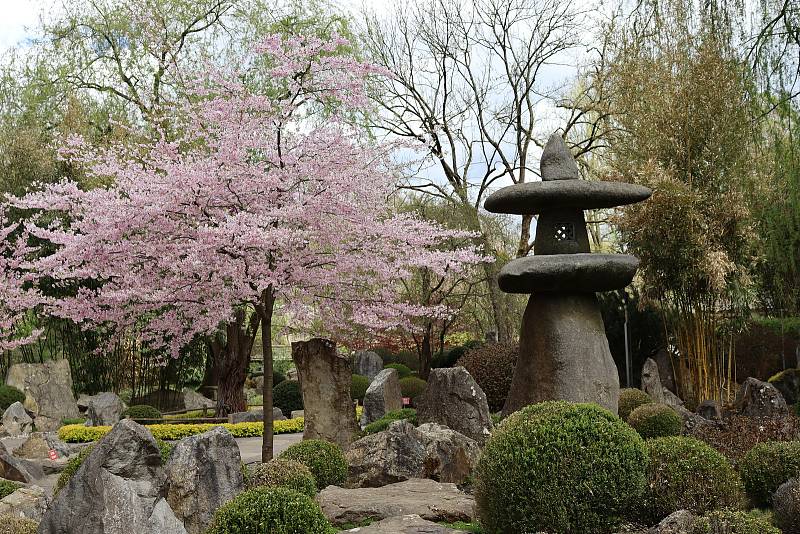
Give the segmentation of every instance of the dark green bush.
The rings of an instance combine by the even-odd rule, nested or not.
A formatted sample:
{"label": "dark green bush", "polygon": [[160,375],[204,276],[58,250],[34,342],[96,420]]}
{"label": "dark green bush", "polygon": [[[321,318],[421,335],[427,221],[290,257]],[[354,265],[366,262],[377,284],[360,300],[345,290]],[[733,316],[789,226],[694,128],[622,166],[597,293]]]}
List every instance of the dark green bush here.
{"label": "dark green bush", "polygon": [[639,406],[631,412],[628,418],[628,423],[645,439],[670,436],[677,436],[681,434],[683,427],[683,422],[682,418],[674,409],[667,405],[663,404],[650,403]]}
{"label": "dark green bush", "polygon": [[86,417],[82,416],[83,417],[71,418],[66,418],[62,419],[62,425],[66,426],[67,425],[72,425],[81,424],[81,425],[85,423],[87,419]]}
{"label": "dark green bush", "polygon": [[800,534],[800,479],[793,479],[780,486],[774,495],[773,503],[774,517],[775,524],[780,527],[784,534]]}
{"label": "dark green bush", "polygon": [[348,465],[342,450],[338,445],[321,440],[304,440],[287,448],[280,456],[281,459],[294,460],[308,467],[315,480],[317,489],[321,490],[330,485],[340,485],[347,480]]}
{"label": "dark green bush", "polygon": [[433,368],[450,368],[456,366],[459,359],[463,357],[467,351],[482,345],[481,341],[471,341],[462,345],[453,347],[451,349],[444,351],[440,355],[438,354],[432,359],[431,366]]}
{"label": "dark green bush", "polygon": [[780,485],[793,478],[800,478],[800,441],[793,442],[766,442],[755,445],[740,461],[738,467],[747,495],[755,506],[766,507],[772,503],[772,495]]}
{"label": "dark green bush", "polygon": [[0,479],[0,499],[4,498],[9,495],[13,493],[22,486],[22,485],[12,481],[4,479]]}
{"label": "dark green bush", "polygon": [[391,363],[384,366],[385,369],[397,369],[400,380],[401,379],[412,375],[412,370],[407,366],[403,364],[399,363]]}
{"label": "dark green bush", "polygon": [[86,457],[90,454],[93,449],[94,445],[92,444],[81,449],[78,454],[69,459],[58,479],[54,488],[54,495],[56,494],[67,485],[74,474],[82,464]]}
{"label": "dark green bush", "polygon": [[314,477],[309,469],[302,463],[293,460],[277,458],[265,463],[259,464],[250,470],[247,483],[248,490],[258,487],[282,487],[290,489],[313,498],[316,494],[316,485]]}
{"label": "dark green bush", "polygon": [[412,424],[417,426],[416,409],[405,408],[403,409],[389,412],[379,419],[369,424],[364,429],[365,434],[372,434],[386,430],[392,422],[400,420],[407,420]]}
{"label": "dark green bush", "polygon": [[277,385],[285,381],[286,379],[285,375],[282,373],[278,371],[274,370],[273,373],[273,382],[272,384],[273,388]]}
{"label": "dark green bush", "polygon": [[416,377],[410,376],[399,380],[402,397],[409,397],[412,400],[425,391],[427,385],[426,381]]}
{"label": "dark green bush", "polygon": [[155,407],[148,405],[133,405],[123,412],[122,416],[137,420],[158,420],[163,418],[162,413]]}
{"label": "dark green bush", "polygon": [[692,534],[781,534],[781,531],[770,524],[768,520],[755,514],[742,511],[728,510],[715,510],[698,519],[693,526],[692,530]]}
{"label": "dark green bush", "polygon": [[350,390],[351,394],[351,398],[354,400],[363,401],[365,395],[370,383],[369,377],[355,374],[351,376],[351,386]]}
{"label": "dark green bush", "polygon": [[489,343],[469,349],[458,361],[457,365],[464,367],[478,384],[487,396],[490,411],[495,412],[501,411],[509,391],[519,349],[518,343]]}
{"label": "dark green bush", "polygon": [[742,501],[742,486],[738,475],[726,458],[708,445],[694,438],[675,436],[651,439],[646,442],[650,457],[648,490],[642,499],[639,508],[634,510],[636,520],[643,523],[654,524],[675,511],[685,509],[697,514],[703,514],[712,510],[726,508],[740,508]]}
{"label": "dark green bush", "polygon": [[647,458],[644,441],[633,429],[608,411],[594,404],[575,404],[562,401],[551,401],[526,407],[506,418],[494,431],[488,441],[476,469],[476,495],[477,513],[483,530],[488,534],[499,534],[546,531],[572,534],[609,532],[619,526],[623,514],[641,495],[645,489]]}
{"label": "dark green bush", "polygon": [[0,385],[0,407],[4,412],[12,403],[17,402],[24,403],[25,398],[25,394],[16,388],[8,385]]}
{"label": "dark green bush", "polygon": [[303,410],[303,405],[302,392],[298,381],[290,380],[286,380],[273,388],[273,406],[280,408],[285,417],[291,417],[292,410]]}
{"label": "dark green bush", "polygon": [[641,390],[636,388],[625,388],[620,390],[618,410],[619,417],[624,420],[627,421],[630,414],[637,408],[645,404],[655,403],[651,397]]}
{"label": "dark green bush", "polygon": [[213,523],[206,534],[332,534],[336,532],[323,514],[318,504],[309,497],[291,489],[260,487],[243,492],[232,501],[217,510]]}

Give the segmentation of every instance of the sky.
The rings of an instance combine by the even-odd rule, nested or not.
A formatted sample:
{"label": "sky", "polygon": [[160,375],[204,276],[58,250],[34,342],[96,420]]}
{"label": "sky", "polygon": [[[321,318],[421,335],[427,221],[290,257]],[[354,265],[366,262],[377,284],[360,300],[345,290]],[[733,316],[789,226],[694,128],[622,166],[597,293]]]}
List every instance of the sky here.
{"label": "sky", "polygon": [[38,18],[41,8],[44,4],[43,0],[0,0],[0,13],[2,13],[2,17],[0,17],[0,53],[7,51],[10,48],[28,38],[29,34],[26,28],[34,27],[38,22]]}

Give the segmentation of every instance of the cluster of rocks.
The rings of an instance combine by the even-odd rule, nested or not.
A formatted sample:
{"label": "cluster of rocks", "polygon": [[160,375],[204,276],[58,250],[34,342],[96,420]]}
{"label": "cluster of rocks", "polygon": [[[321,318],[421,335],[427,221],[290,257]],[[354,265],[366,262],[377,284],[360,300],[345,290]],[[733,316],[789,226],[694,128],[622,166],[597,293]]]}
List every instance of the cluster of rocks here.
{"label": "cluster of rocks", "polygon": [[3,418],[4,430],[11,435],[13,430],[23,430],[27,424],[32,424],[40,431],[54,431],[60,427],[63,419],[80,417],[79,411],[72,390],[73,384],[68,360],[52,360],[41,364],[17,363],[9,368],[6,379],[6,384],[19,390],[25,394],[25,399],[22,405],[32,422],[28,422],[16,406],[16,422],[9,413],[10,427],[6,427],[6,414]]}

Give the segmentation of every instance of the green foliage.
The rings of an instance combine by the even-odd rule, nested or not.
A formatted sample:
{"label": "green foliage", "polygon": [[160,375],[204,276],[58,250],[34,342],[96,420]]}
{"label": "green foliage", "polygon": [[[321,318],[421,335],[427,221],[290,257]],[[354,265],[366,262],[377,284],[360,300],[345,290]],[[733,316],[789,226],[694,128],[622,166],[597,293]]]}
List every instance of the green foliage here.
{"label": "green foliage", "polygon": [[80,450],[79,453],[68,460],[67,464],[64,468],[59,477],[54,488],[54,495],[56,494],[67,485],[72,477],[82,464],[86,457],[90,454],[94,447],[94,445],[90,445]]}
{"label": "green foliage", "polygon": [[286,380],[273,388],[273,406],[280,408],[285,417],[290,417],[293,410],[303,410],[303,400],[300,385],[298,381],[290,380]]}
{"label": "green foliage", "polygon": [[134,405],[125,410],[121,416],[141,420],[159,420],[163,419],[162,413],[155,407],[148,405]]}
{"label": "green foliage", "polygon": [[4,498],[9,495],[13,493],[22,486],[22,485],[12,481],[4,479],[0,479],[0,499]]}
{"label": "green foliage", "polygon": [[444,351],[433,358],[431,366],[433,368],[449,368],[454,367],[461,358],[470,350],[478,347],[482,345],[482,343],[478,341],[470,341],[463,344]]}
{"label": "green foliage", "polygon": [[370,383],[369,377],[355,374],[351,376],[351,398],[354,400],[363,401],[365,395]]}
{"label": "green foliage", "polygon": [[487,534],[542,531],[572,533],[608,532],[620,525],[622,515],[639,497],[645,489],[647,459],[644,441],[634,430],[608,411],[592,404],[574,404],[562,401],[551,401],[526,407],[506,418],[493,432],[486,445],[476,470],[476,504],[481,526]]}
{"label": "green foliage", "polygon": [[385,369],[397,369],[398,373],[400,379],[408,377],[412,375],[412,370],[407,366],[401,363],[391,363],[384,366]]}
{"label": "green foliage", "polygon": [[66,418],[62,419],[62,425],[66,426],[67,425],[81,425],[85,423],[87,419],[86,417],[78,417],[74,418]]}
{"label": "green foliage", "polygon": [[652,439],[646,442],[650,457],[648,490],[640,503],[639,509],[634,509],[635,519],[650,524],[654,524],[675,511],[685,509],[697,514],[703,514],[712,510],[724,508],[739,508],[742,501],[742,486],[738,475],[726,458],[706,444],[693,438],[676,436]]}
{"label": "green foliage", "polygon": [[160,453],[161,458],[163,463],[166,463],[172,450],[174,447],[174,445],[168,442],[158,438],[156,440]]}
{"label": "green foliage", "polygon": [[619,417],[626,421],[633,410],[644,404],[654,403],[654,401],[651,397],[641,390],[636,388],[624,388],[620,390],[618,410]]}
{"label": "green foliage", "polygon": [[414,376],[409,376],[399,380],[402,397],[407,397],[412,399],[412,400],[425,391],[427,385],[426,381]]}
{"label": "green foliage", "polygon": [[16,388],[8,385],[0,385],[0,409],[5,410],[12,404],[16,402],[24,403],[25,398],[25,394]]}
{"label": "green foliage", "polygon": [[771,525],[769,521],[756,514],[742,511],[728,510],[715,510],[708,513],[696,521],[692,528],[691,534],[781,534],[781,530]]}
{"label": "green foliage", "polygon": [[641,405],[632,411],[628,418],[628,423],[645,439],[670,436],[677,436],[681,434],[683,427],[683,421],[681,416],[670,406],[663,404],[650,403]]}
{"label": "green foliage", "polygon": [[321,490],[330,485],[340,485],[347,480],[348,465],[342,450],[338,445],[321,440],[304,440],[287,448],[279,457],[283,459],[294,460],[307,466],[315,479],[317,489]]}
{"label": "green foliage", "polygon": [[416,410],[409,408],[404,408],[404,409],[388,412],[381,418],[367,425],[364,429],[365,434],[374,434],[386,430],[392,422],[400,420],[406,420],[415,426],[417,425]]}
{"label": "green foliage", "polygon": [[747,495],[755,506],[767,506],[771,504],[773,494],[779,486],[792,478],[800,478],[800,441],[792,442],[766,442],[755,445],[740,461],[738,467]]}
{"label": "green foliage", "polygon": [[206,534],[261,534],[265,533],[298,534],[333,534],[335,531],[323,514],[319,506],[308,496],[287,488],[276,488],[260,487],[243,492],[232,501],[217,510],[212,525]]}
{"label": "green foliage", "polygon": [[277,370],[273,370],[273,380],[272,384],[273,388],[277,385],[285,381],[286,379],[285,375]]}
{"label": "green foliage", "polygon": [[38,528],[38,524],[36,521],[11,515],[0,515],[0,534],[37,534]]}
{"label": "green foliage", "polygon": [[247,479],[247,488],[252,489],[258,487],[282,487],[290,489],[313,498],[316,494],[316,484],[315,479],[310,470],[304,464],[290,459],[277,458],[265,463],[259,464],[252,468]]}
{"label": "green foliage", "polygon": [[448,528],[474,534],[482,534],[482,530],[478,524],[472,523],[467,523],[459,521],[452,523],[444,523],[446,522],[438,523]]}
{"label": "green foliage", "polygon": [[511,385],[511,381],[518,354],[519,348],[517,343],[487,343],[470,349],[458,360],[457,365],[463,366],[478,384],[487,396],[490,411],[495,412],[502,410]]}

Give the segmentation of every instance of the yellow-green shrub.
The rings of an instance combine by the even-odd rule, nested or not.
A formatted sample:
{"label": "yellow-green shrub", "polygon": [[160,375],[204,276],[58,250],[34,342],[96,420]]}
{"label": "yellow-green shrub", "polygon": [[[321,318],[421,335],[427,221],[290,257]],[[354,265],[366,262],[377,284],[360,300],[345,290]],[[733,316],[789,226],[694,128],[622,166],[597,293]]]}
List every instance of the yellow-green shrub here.
{"label": "yellow-green shrub", "polygon": [[628,423],[645,439],[680,435],[683,427],[683,421],[681,416],[671,407],[665,404],[649,403],[635,408],[630,414],[628,418]]}
{"label": "yellow-green shrub", "polygon": [[37,534],[38,523],[30,519],[18,517],[11,515],[2,515],[0,518],[0,534]]}
{"label": "yellow-green shrub", "polygon": [[800,441],[792,442],[766,442],[755,445],[740,461],[738,467],[747,495],[755,506],[762,507],[769,506],[772,502],[772,495],[782,484],[793,478],[800,478]]}
{"label": "yellow-green shrub", "polygon": [[641,390],[636,388],[624,388],[620,390],[618,409],[619,417],[625,421],[627,421],[630,414],[637,408],[643,405],[653,403],[654,401],[648,394]]}
{"label": "yellow-green shrub", "polygon": [[330,485],[340,485],[346,481],[348,472],[348,465],[342,449],[336,444],[316,439],[302,441],[290,446],[280,455],[280,459],[294,460],[308,467],[315,480],[317,489],[321,490]]}
{"label": "yellow-green shrub", "polygon": [[282,487],[290,489],[313,498],[316,493],[316,484],[315,479],[308,467],[301,463],[293,460],[277,458],[265,463],[261,463],[252,468],[248,474],[247,481],[247,489],[253,489],[259,487]]}

